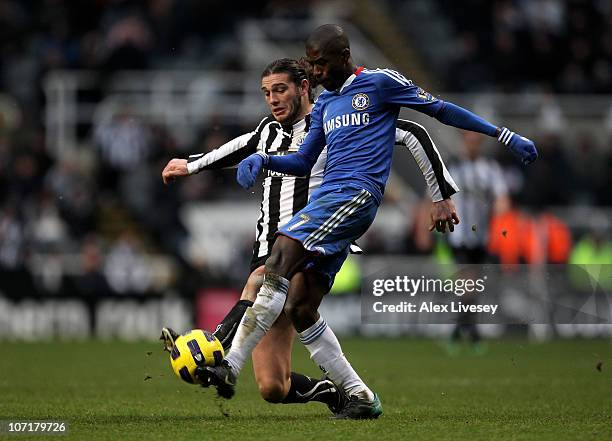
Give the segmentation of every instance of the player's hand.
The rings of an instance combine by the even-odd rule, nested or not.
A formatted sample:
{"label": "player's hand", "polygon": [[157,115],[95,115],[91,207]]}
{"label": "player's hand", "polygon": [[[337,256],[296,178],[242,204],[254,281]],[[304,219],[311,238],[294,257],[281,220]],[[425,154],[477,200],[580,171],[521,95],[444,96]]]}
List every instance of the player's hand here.
{"label": "player's hand", "polygon": [[254,185],[255,181],[265,162],[265,156],[258,153],[254,153],[240,162],[237,172],[237,181],[244,189],[250,189]]}
{"label": "player's hand", "polygon": [[508,146],[512,153],[520,159],[523,164],[527,165],[535,161],[538,157],[538,153],[534,143],[529,139],[521,136],[504,127],[503,127],[498,138],[499,141]]}
{"label": "player's hand", "polygon": [[454,204],[450,198],[435,202],[432,205],[430,217],[430,222],[429,231],[437,230],[438,232],[445,233],[447,226],[450,232],[454,232],[454,225],[459,224],[460,220],[456,212]]}
{"label": "player's hand", "polygon": [[170,160],[163,170],[162,173],[162,177],[164,184],[168,185],[168,184],[176,179],[176,177],[189,175],[187,165],[188,161],[185,159],[181,159],[175,158]]}

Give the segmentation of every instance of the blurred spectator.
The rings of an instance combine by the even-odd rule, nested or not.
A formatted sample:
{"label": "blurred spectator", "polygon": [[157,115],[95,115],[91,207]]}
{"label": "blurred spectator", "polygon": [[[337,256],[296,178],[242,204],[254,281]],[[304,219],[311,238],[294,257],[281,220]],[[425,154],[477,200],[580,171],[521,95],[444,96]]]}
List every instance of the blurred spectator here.
{"label": "blurred spectator", "polygon": [[144,20],[138,15],[132,14],[120,18],[109,27],[106,37],[106,47],[108,54],[104,64],[105,69],[110,72],[118,70],[143,69],[147,68],[150,62],[149,57],[153,43],[151,30]]}
{"label": "blurred spectator", "polygon": [[487,254],[486,246],[491,215],[502,213],[509,209],[508,191],[502,170],[497,162],[482,156],[482,144],[484,139],[480,134],[473,132],[462,132],[463,138],[463,147],[462,158],[449,166],[449,171],[460,188],[460,192],[453,196],[454,203],[461,221],[459,225],[455,225],[455,231],[447,237],[458,262],[463,263],[484,263]]}
{"label": "blurred spectator", "polygon": [[73,279],[74,286],[78,293],[85,296],[100,296],[109,294],[110,288],[103,272],[103,256],[99,237],[92,235],[86,238],[81,246],[79,258],[81,270]]}
{"label": "blurred spectator", "polygon": [[148,127],[136,117],[132,113],[129,107],[125,107],[109,120],[101,122],[95,129],[94,138],[100,150],[102,165],[100,173],[100,180],[102,187],[109,189],[116,189],[122,172],[128,172],[140,167],[151,154],[152,144]]}
{"label": "blurred spectator", "polygon": [[[571,278],[574,286],[582,288],[586,292],[591,293],[595,292],[597,288],[596,284],[600,285],[609,293],[612,288],[612,243],[606,235],[606,229],[608,222],[601,222],[598,226],[593,228],[578,241],[571,253],[569,263],[576,265],[580,265],[580,268],[571,268]],[[584,277],[588,274],[589,277]]]}
{"label": "blurred spectator", "polygon": [[0,266],[7,269],[17,269],[22,267],[24,263],[25,245],[25,240],[23,222],[20,218],[14,204],[15,200],[10,202],[14,202],[4,206],[0,211]]}
{"label": "blurred spectator", "polygon": [[605,230],[601,228],[594,228],[579,240],[572,251],[570,259],[570,263],[575,264],[583,264],[612,265],[612,242],[606,236]]}
{"label": "blurred spectator", "polygon": [[78,237],[82,237],[94,227],[94,221],[96,205],[95,204],[95,186],[84,170],[83,171],[79,165],[74,159],[68,158],[64,160],[56,163],[51,169],[45,178],[45,185],[57,200],[57,203],[63,218],[69,223],[71,233]]}
{"label": "blurred spectator", "polygon": [[527,252],[526,259],[528,263],[537,263],[560,264],[567,263],[570,255],[572,244],[571,232],[565,222],[550,212],[543,211],[532,218],[532,227],[527,231],[530,233],[527,237]]}
{"label": "blurred spectator", "polygon": [[541,264],[545,263],[558,264],[567,263],[572,245],[571,233],[568,227],[562,220],[545,210],[533,216],[513,207],[504,213],[492,218],[488,246],[489,252],[497,258],[501,264]]}
{"label": "blurred spectator", "polygon": [[33,212],[29,217],[32,221],[28,226],[29,238],[33,243],[33,251],[42,252],[60,252],[65,245],[68,238],[68,234],[66,225],[59,215],[59,211],[55,203],[54,198],[49,194],[44,192],[40,195],[38,203]]}
{"label": "blurred spectator", "polygon": [[532,226],[530,218],[523,212],[511,204],[511,208],[503,213],[495,216],[491,219],[487,249],[489,253],[493,256],[503,265],[512,265],[526,262],[529,251],[529,246],[526,239],[532,235],[531,230]]}
{"label": "blurred spectator", "polygon": [[151,267],[150,267],[138,236],[130,232],[124,232],[111,247],[106,257],[104,268],[104,273],[107,281],[112,290],[118,294],[137,293],[145,293],[149,288],[152,281]]}
{"label": "blurred spectator", "polygon": [[30,197],[35,195],[41,186],[42,176],[40,169],[40,165],[36,157],[29,152],[22,152],[14,156],[8,175],[8,184],[7,182],[8,192],[20,200],[26,200]]}
{"label": "blurred spectator", "polygon": [[563,0],[539,0],[535,1],[526,1],[522,2],[523,9],[530,27],[533,29],[538,29],[555,34],[562,32],[565,19],[565,6]]}
{"label": "blurred spectator", "polygon": [[548,93],[542,96],[542,102],[537,121],[537,125],[541,131],[548,133],[561,133],[566,126],[567,122],[559,105],[554,95]]}

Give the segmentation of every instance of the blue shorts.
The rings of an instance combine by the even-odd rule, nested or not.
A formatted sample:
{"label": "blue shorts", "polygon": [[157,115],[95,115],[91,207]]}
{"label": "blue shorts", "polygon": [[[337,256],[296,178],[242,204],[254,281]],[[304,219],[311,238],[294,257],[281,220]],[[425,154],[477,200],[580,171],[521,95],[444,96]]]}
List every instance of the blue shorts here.
{"label": "blue shorts", "polygon": [[[342,252],[329,256],[314,255],[305,262],[303,269],[305,271],[309,271],[320,275],[329,290],[333,285],[336,275],[340,270],[349,253],[349,249],[344,252]],[[264,264],[270,256],[269,254],[261,257],[254,258],[251,263],[250,270],[251,273]]]}
{"label": "blue shorts", "polygon": [[346,250],[328,256],[326,255],[315,255],[307,261],[304,267],[304,271],[311,271],[316,273],[322,277],[327,286],[328,290],[332,288],[336,275],[340,270],[349,253],[348,247]]}
{"label": "blue shorts", "polygon": [[279,229],[278,233],[289,237],[301,242],[305,249],[312,251],[324,256],[330,256],[340,253],[347,253],[351,243],[364,234],[373,222],[378,208],[378,203],[367,190],[355,185],[349,184],[344,186],[321,187],[312,195],[308,204],[293,217],[289,222]]}

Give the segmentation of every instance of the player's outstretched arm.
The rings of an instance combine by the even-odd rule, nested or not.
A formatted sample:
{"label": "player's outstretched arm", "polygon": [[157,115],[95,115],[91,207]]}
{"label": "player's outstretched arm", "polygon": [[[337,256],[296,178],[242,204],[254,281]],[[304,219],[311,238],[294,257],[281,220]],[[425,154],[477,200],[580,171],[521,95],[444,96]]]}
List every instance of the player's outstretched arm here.
{"label": "player's outstretched arm", "polygon": [[310,157],[298,151],[298,152],[287,155],[279,156],[270,156],[263,152],[256,152],[239,163],[237,174],[237,181],[243,188],[248,189],[253,186],[259,174],[263,167],[276,172],[297,176],[305,176],[311,170],[317,160],[312,161]]}
{"label": "player's outstretched arm", "polygon": [[380,95],[384,101],[413,109],[433,117],[445,124],[459,128],[497,137],[499,141],[506,145],[524,164],[528,164],[536,160],[538,155],[534,143],[530,140],[519,135],[503,127],[499,128],[474,113],[452,103],[443,101],[426,92],[399,73],[388,69],[382,69],[373,73]]}
{"label": "player's outstretched arm", "polygon": [[444,102],[438,112],[432,115],[442,123],[463,129],[481,133],[496,137],[501,142],[509,148],[513,154],[519,158],[523,164],[529,164],[533,162],[537,159],[538,155],[535,145],[530,139],[521,136],[504,127],[499,128],[477,115],[461,107],[449,102]]}
{"label": "player's outstretched arm", "polygon": [[235,138],[207,153],[190,155],[188,159],[172,158],[165,167],[162,172],[162,177],[164,184],[168,184],[178,177],[186,176],[198,173],[203,170],[213,170],[227,168],[234,168],[244,159],[256,151],[260,143],[262,132],[270,117],[265,117],[254,131],[244,134]]}
{"label": "player's outstretched arm", "polygon": [[308,174],[316,162],[321,152],[325,146],[325,137],[320,120],[320,110],[316,104],[311,114],[311,127],[298,152],[286,155],[276,155],[272,156],[260,151],[251,155],[240,163],[238,167],[237,178],[238,183],[245,189],[251,188],[254,184],[259,174],[263,167],[276,172],[297,176],[304,176]]}
{"label": "player's outstretched arm", "polygon": [[256,151],[260,141],[260,134],[256,132],[251,132],[237,137],[218,147],[205,154],[204,153],[191,155],[189,156],[187,165],[189,174],[196,174],[203,170],[214,170],[226,168],[234,168],[245,158]]}
{"label": "player's outstretched arm", "polygon": [[258,143],[252,141],[255,133],[251,132],[240,136],[205,154],[200,154],[190,155],[189,159],[175,158],[169,161],[162,171],[162,177],[164,184],[168,184],[178,177],[186,176],[198,173],[203,170],[210,170],[236,167],[240,161],[256,150]]}
{"label": "player's outstretched arm", "polygon": [[240,136],[205,154],[190,155],[189,159],[173,158],[166,165],[162,171],[162,179],[166,185],[178,178],[182,176],[188,176],[198,173],[202,170],[213,170],[222,168],[235,167],[243,159],[254,151],[258,144],[250,145],[249,142],[253,134],[248,132],[247,134]]}

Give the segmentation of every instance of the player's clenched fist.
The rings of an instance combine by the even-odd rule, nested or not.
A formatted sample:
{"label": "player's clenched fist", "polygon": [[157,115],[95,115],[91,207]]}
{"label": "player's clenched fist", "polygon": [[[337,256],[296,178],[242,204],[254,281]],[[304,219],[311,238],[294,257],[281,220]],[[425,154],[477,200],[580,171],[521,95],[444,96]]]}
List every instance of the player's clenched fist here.
{"label": "player's clenched fist", "polygon": [[515,133],[504,127],[503,127],[498,138],[499,141],[508,146],[512,153],[516,155],[525,165],[532,163],[537,159],[538,155],[535,145],[531,140]]}
{"label": "player's clenched fist", "polygon": [[181,159],[175,158],[170,160],[163,170],[162,173],[162,177],[164,184],[168,184],[176,178],[176,177],[189,175],[187,165],[188,161],[185,159]]}
{"label": "player's clenched fist", "polygon": [[258,152],[251,155],[240,162],[237,172],[237,181],[243,188],[248,189],[253,186],[260,171],[267,161],[267,155],[260,152]]}

